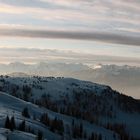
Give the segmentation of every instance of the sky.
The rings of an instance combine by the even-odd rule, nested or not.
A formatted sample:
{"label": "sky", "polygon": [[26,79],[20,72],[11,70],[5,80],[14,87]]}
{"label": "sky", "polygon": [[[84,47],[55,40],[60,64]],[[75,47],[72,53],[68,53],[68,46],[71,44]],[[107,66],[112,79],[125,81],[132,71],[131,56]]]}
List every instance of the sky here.
{"label": "sky", "polygon": [[98,55],[104,55],[136,58],[140,59],[140,5],[140,0],[116,0],[74,0],[0,0],[0,51],[4,48],[9,48],[9,55],[11,52],[11,48],[15,49],[20,48],[22,49],[20,50],[32,48],[37,49],[70,50],[78,52],[86,53],[90,53]]}

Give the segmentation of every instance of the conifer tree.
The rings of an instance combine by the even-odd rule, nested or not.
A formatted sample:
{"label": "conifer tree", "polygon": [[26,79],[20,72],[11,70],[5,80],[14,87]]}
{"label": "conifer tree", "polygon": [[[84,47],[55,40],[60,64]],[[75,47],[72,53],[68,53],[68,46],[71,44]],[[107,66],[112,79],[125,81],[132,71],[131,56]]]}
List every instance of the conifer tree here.
{"label": "conifer tree", "polygon": [[25,131],[26,125],[25,119],[24,121],[22,121],[19,125],[19,130],[21,131]]}
{"label": "conifer tree", "polygon": [[15,119],[13,115],[12,117],[11,120],[10,124],[11,122],[11,126],[10,127],[12,128],[10,128],[12,132],[15,128],[16,129]]}
{"label": "conifer tree", "polygon": [[37,140],[43,140],[43,135],[42,131],[38,130],[40,131],[38,131]]}
{"label": "conifer tree", "polygon": [[9,116],[7,116],[5,122],[5,128],[10,129],[10,121]]}
{"label": "conifer tree", "polygon": [[22,116],[27,117],[25,118],[30,118],[29,112],[27,107],[25,107],[22,112]]}

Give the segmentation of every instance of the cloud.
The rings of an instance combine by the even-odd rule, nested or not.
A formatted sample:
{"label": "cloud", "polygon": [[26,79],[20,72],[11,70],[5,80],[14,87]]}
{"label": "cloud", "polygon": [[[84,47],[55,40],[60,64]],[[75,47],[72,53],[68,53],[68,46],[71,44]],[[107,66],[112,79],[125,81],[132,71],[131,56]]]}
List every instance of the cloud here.
{"label": "cloud", "polygon": [[[117,63],[132,64],[139,65],[140,63],[140,58],[128,57],[106,55],[104,54],[96,55],[98,54],[93,54],[82,52],[77,52],[69,50],[65,50],[49,49],[36,49],[30,48],[32,49],[20,48],[1,48],[0,55],[0,63],[7,63],[16,62],[33,63],[43,62],[64,63],[81,63],[81,62],[86,64],[105,63]],[[121,49],[120,51],[122,51]],[[37,56],[39,57],[36,57]]]}
{"label": "cloud", "polygon": [[87,40],[96,41],[112,43],[119,44],[131,45],[140,46],[140,37],[133,36],[129,36],[117,34],[112,33],[108,32],[88,32],[66,31],[62,31],[56,30],[58,31],[48,30],[37,30],[25,29],[15,28],[3,29],[4,28],[0,29],[0,36],[20,37],[37,38],[45,38],[62,39],[70,39],[83,40]]}
{"label": "cloud", "polygon": [[[0,26],[0,36],[10,36],[29,37],[33,38],[37,37],[44,38],[53,38],[70,39],[74,39],[89,40],[106,42],[119,44],[134,45],[139,46],[140,44],[139,40],[140,36],[140,4],[140,0],[133,0],[133,2],[130,0],[119,0],[115,1],[111,0],[67,0],[0,0],[0,19],[1,17]],[[10,26],[6,28],[1,28],[4,24]],[[19,27],[20,24],[23,27]],[[33,26],[34,28],[30,27]]]}

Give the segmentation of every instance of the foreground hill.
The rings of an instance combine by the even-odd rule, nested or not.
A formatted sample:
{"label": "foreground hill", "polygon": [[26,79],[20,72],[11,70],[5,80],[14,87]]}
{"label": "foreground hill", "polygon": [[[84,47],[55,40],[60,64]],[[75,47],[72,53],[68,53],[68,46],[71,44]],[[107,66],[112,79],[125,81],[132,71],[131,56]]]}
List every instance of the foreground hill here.
{"label": "foreground hill", "polygon": [[[123,95],[107,86],[85,81],[81,81],[76,79],[69,78],[65,78],[57,77],[59,78],[49,77],[18,77],[0,76],[0,90],[2,91],[0,94],[0,101],[1,127],[5,127],[4,122],[5,121],[7,114],[10,119],[14,116],[17,127],[13,129],[17,130],[8,132],[7,131],[8,135],[18,133],[22,133],[23,129],[19,129],[19,124],[25,120],[26,122],[26,127],[24,135],[27,133],[33,133],[31,139],[36,139],[39,131],[43,134],[44,139],[52,140],[59,139],[82,139],[86,140],[91,139],[115,140],[116,139],[120,140],[127,139],[139,139],[140,137],[139,131],[140,127],[140,101],[127,96]],[[0,135],[5,136],[5,131]]]}
{"label": "foreground hill", "polygon": [[[87,130],[89,134],[94,130],[96,130],[93,132],[100,133],[105,137],[106,137],[111,140],[113,139],[113,132],[102,127],[96,126],[98,125],[91,124],[86,121],[82,121],[79,119],[74,118],[69,116],[54,112],[44,108],[41,108],[28,102],[24,101],[23,101],[5,93],[1,92],[0,93],[0,124],[1,128],[0,131],[0,138],[6,139],[7,137],[10,140],[16,139],[20,137],[21,140],[23,140],[27,138],[27,136],[29,140],[33,140],[37,139],[38,130],[39,132],[40,130],[43,134],[44,139],[53,140],[61,140],[62,138],[66,138],[71,137],[67,131],[71,131],[69,127],[72,125],[72,121],[74,120],[77,124],[82,122],[85,130]],[[49,126],[43,124],[40,120],[41,116],[45,113],[47,113],[51,121],[57,117],[57,119],[63,120],[63,125],[65,128],[66,129],[64,133],[66,135],[62,136],[60,133],[52,131]],[[10,119],[13,115],[14,116],[16,124],[16,129],[18,129],[18,125],[23,121],[27,122],[26,123],[26,129],[23,131],[26,131],[26,133],[22,131],[16,130],[12,131],[7,129],[4,129],[5,125],[6,118],[8,115]],[[27,117],[23,116],[22,112],[25,107],[28,108],[28,112],[30,113],[30,117]],[[30,131],[29,129],[30,127]]]}

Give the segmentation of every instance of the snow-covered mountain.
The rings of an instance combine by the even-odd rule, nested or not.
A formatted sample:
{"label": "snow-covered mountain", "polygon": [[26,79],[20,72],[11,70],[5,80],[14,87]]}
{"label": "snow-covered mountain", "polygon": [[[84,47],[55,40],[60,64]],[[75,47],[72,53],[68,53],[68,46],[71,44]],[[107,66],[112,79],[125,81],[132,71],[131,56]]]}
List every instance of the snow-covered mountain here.
{"label": "snow-covered mountain", "polygon": [[101,65],[101,64],[92,69],[86,70],[87,71],[81,70],[83,71],[73,73],[73,76],[71,77],[75,76],[76,78],[90,80],[88,81],[93,81],[95,82],[104,84],[109,85],[114,89],[118,90],[118,91],[128,95],[136,98],[140,98],[140,94],[139,96],[140,90],[140,67],[130,66],[126,65],[122,66],[112,65]]}
{"label": "snow-covered mountain", "polygon": [[138,98],[140,98],[139,94],[140,90],[140,67],[124,65],[120,66],[116,65],[109,65],[95,64],[89,63],[91,64],[73,63],[48,63],[42,62],[35,64],[27,64],[16,62],[15,63],[5,64],[1,64],[0,67],[0,73],[3,74],[8,74],[11,76],[23,77],[27,75],[33,75],[46,76],[65,77],[70,77],[77,78],[82,80],[86,80],[90,81],[104,84],[109,85],[118,91],[126,94],[132,96],[132,92],[133,93],[133,97]]}
{"label": "snow-covered mountain", "polygon": [[[27,136],[29,140],[36,139],[40,139],[39,135],[43,135],[43,139],[52,140],[57,140],[61,139],[70,140],[75,140],[79,139],[84,140],[92,139],[111,140],[139,139],[140,137],[139,131],[140,127],[140,101],[124,95],[112,89],[108,86],[94,83],[86,81],[83,81],[71,78],[64,78],[60,77],[56,78],[52,77],[42,77],[36,76],[24,77],[20,77],[0,76],[0,125],[3,129],[0,129],[0,137],[4,139],[8,139],[12,140],[21,137],[22,140],[26,139]],[[14,116],[16,127],[11,127],[14,125],[10,125],[10,128],[5,128],[5,124],[7,115],[12,122],[12,117]],[[25,122],[24,129],[21,129],[21,124],[23,125]]]}
{"label": "snow-covered mountain", "polygon": [[[0,70],[1,74],[13,73],[17,72],[21,72],[26,73],[32,75],[51,76],[49,75],[59,76],[63,74],[65,74],[71,72],[82,70],[86,70],[90,68],[89,67],[85,65],[78,63],[79,64],[71,63],[48,63],[42,62],[35,64],[26,64],[18,62],[13,62],[15,63],[5,64],[0,64]],[[63,72],[62,70],[63,68]]]}

